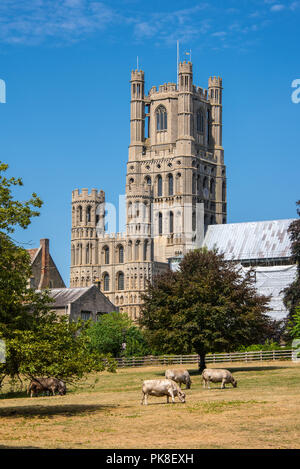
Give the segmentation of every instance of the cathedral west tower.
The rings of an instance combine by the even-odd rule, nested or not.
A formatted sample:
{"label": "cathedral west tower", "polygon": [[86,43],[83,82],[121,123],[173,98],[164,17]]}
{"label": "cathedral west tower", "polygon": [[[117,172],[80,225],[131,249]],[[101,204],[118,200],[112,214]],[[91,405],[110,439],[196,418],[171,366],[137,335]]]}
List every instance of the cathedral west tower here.
{"label": "cathedral west tower", "polygon": [[213,224],[226,223],[226,178],[222,140],[222,78],[210,76],[207,90],[193,85],[193,67],[191,62],[181,62],[179,66],[178,83],[165,83],[157,89],[154,85],[145,95],[144,71],[136,70],[131,72],[130,140],[126,179],[126,232],[113,235],[104,232],[104,193],[95,191],[90,195],[85,192],[73,191],[73,223],[72,234],[71,287],[90,285],[99,279],[102,291],[121,311],[125,311],[134,319],[138,316],[141,303],[141,294],[145,291],[146,285],[157,273],[168,268],[168,259],[183,255],[189,250],[201,246],[207,226]]}

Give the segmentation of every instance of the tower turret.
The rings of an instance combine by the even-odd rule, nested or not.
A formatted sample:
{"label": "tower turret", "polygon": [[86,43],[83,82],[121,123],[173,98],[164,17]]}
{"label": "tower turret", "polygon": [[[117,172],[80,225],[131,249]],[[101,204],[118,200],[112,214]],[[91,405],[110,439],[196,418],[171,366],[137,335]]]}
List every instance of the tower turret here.
{"label": "tower turret", "polygon": [[179,63],[178,80],[178,129],[177,150],[179,154],[192,155],[192,143],[194,142],[193,131],[193,77],[192,62],[183,62]]}
{"label": "tower turret", "polygon": [[[77,189],[72,191],[72,223],[71,246],[71,287],[77,286],[75,278],[76,278],[75,269],[84,266],[93,265],[97,263],[98,251],[97,235],[104,233],[104,215],[105,193],[96,189],[92,189],[90,195],[87,189],[83,188],[81,192]],[[93,280],[91,277],[85,279],[87,285],[91,284]]]}
{"label": "tower turret", "polygon": [[131,131],[129,153],[129,160],[136,160],[138,155],[142,152],[142,148],[144,144],[145,136],[145,114],[144,91],[144,72],[141,70],[133,70],[131,74],[131,116],[130,120],[131,126]]}
{"label": "tower turret", "polygon": [[209,78],[208,83],[208,98],[210,103],[209,118],[210,123],[209,126],[209,133],[210,137],[208,142],[208,146],[214,153],[217,160],[216,173],[215,198],[216,200],[216,223],[226,223],[226,214],[227,210],[226,203],[226,169],[224,165],[224,150],[222,146],[222,78],[214,76]]}
{"label": "tower turret", "polygon": [[222,78],[213,76],[209,78],[208,83],[208,97],[211,104],[211,114],[210,118],[211,128],[211,141],[209,142],[209,146],[213,146],[216,148],[222,148],[222,86]]}

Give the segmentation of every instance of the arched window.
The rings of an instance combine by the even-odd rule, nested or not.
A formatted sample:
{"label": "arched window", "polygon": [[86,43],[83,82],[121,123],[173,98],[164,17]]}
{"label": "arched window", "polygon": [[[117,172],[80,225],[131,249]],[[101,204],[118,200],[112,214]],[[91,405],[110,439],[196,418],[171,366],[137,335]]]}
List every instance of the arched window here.
{"label": "arched window", "polygon": [[146,176],[145,178],[145,182],[147,186],[151,186],[151,177],[150,176]]}
{"label": "arched window", "polygon": [[91,208],[89,205],[87,208],[86,216],[86,220],[87,224],[89,222],[91,222]]}
{"label": "arched window", "polygon": [[109,247],[107,246],[105,246],[103,250],[104,252],[104,264],[109,264]]}
{"label": "arched window", "polygon": [[157,131],[163,131],[167,129],[167,112],[165,107],[163,106],[159,106],[156,111],[156,127]]}
{"label": "arched window", "polygon": [[132,202],[129,202],[128,207],[128,219],[131,219],[132,217]]}
{"label": "arched window", "polygon": [[79,222],[82,222],[82,206],[79,206],[78,209],[78,214]]}
{"label": "arched window", "polygon": [[118,290],[124,290],[124,274],[123,272],[119,272],[117,279],[118,286]]}
{"label": "arched window", "polygon": [[173,195],[173,176],[174,175],[170,174],[168,176],[168,195],[171,196]]}
{"label": "arched window", "polygon": [[222,184],[222,201],[225,202],[226,198],[226,185],[224,181]]}
{"label": "arched window", "polygon": [[177,194],[181,193],[181,173],[177,173],[176,176],[176,192]]}
{"label": "arched window", "polygon": [[106,272],[103,276],[103,290],[105,291],[109,291],[109,274],[107,273]]}
{"label": "arched window", "polygon": [[202,133],[204,132],[204,116],[202,111],[198,111],[197,114],[197,132]]}
{"label": "arched window", "polygon": [[159,175],[158,174],[157,181],[157,195],[158,197],[162,196],[162,177]]}
{"label": "arched window", "polygon": [[210,127],[211,117],[210,110],[207,110],[207,114],[206,129],[207,143],[210,143],[211,139],[210,132]]}
{"label": "arched window", "polygon": [[162,214],[163,213],[159,212],[158,221],[158,229],[159,235],[161,235],[163,231],[163,226],[162,222],[163,222]]}
{"label": "arched window", "polygon": [[122,245],[120,245],[119,248],[119,263],[123,263],[124,261],[124,249]]}
{"label": "arched window", "polygon": [[140,252],[140,242],[138,239],[135,244],[135,260],[139,261],[137,260],[139,260]]}
{"label": "arched window", "polygon": [[131,261],[132,259],[132,241],[129,241],[128,244],[128,261]]}
{"label": "arched window", "polygon": [[170,211],[169,216],[169,230],[170,234],[172,234],[174,230],[174,216],[172,211]]}
{"label": "arched window", "polygon": [[146,261],[148,256],[147,257],[148,249],[148,240],[145,240],[144,243],[143,258],[144,261]]}
{"label": "arched window", "polygon": [[136,201],[134,205],[134,215],[137,219],[140,215],[140,202],[138,201]]}
{"label": "arched window", "polygon": [[77,265],[81,265],[82,263],[82,245],[80,242],[77,246],[77,259],[76,263]]}
{"label": "arched window", "polygon": [[143,219],[145,222],[148,218],[148,206],[147,202],[144,202],[142,208],[143,206],[143,214],[142,212]]}

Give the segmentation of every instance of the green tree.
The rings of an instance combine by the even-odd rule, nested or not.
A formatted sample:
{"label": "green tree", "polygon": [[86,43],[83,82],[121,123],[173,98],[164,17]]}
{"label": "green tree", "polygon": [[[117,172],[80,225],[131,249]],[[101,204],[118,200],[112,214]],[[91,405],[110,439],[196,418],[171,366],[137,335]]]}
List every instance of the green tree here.
{"label": "green tree", "polygon": [[295,309],[295,313],[293,314],[288,326],[289,331],[291,336],[295,339],[300,339],[300,306],[297,306]]}
{"label": "green tree", "polygon": [[86,333],[86,326],[81,323],[77,324],[68,322],[67,318],[57,318],[51,311],[51,300],[46,291],[38,292],[28,288],[28,280],[31,274],[31,265],[30,258],[25,249],[15,244],[10,237],[17,226],[26,229],[30,223],[32,218],[40,215],[36,209],[41,207],[42,202],[34,193],[29,201],[21,202],[14,199],[12,193],[14,186],[23,186],[22,179],[8,178],[4,176],[9,166],[0,163],[0,339],[5,341],[6,349],[6,362],[0,364],[0,387],[6,375],[14,378],[22,374],[29,377],[46,376],[55,376],[74,381],[81,378],[85,372],[101,370],[105,367],[112,370],[114,365],[111,360],[104,360],[100,355],[95,353],[87,354],[90,340]]}
{"label": "green tree", "polygon": [[[88,333],[91,340],[91,349],[103,353],[107,353],[111,354],[115,357],[119,357],[121,355],[145,355],[148,351],[147,346],[141,330],[135,326],[126,313],[113,312],[111,313],[102,315],[97,322],[91,325]],[[126,343],[126,349],[122,348],[122,343]]]}
{"label": "green tree", "polygon": [[31,267],[29,254],[23,248],[16,245],[10,238],[10,234],[14,232],[16,226],[26,229],[30,223],[32,217],[36,217],[40,214],[36,209],[42,207],[42,202],[34,192],[28,201],[21,202],[13,198],[12,191],[13,188],[22,186],[24,182],[19,178],[7,178],[5,174],[9,166],[0,162],[0,334],[4,337],[9,337],[11,331],[15,329],[23,329],[29,327],[29,323],[33,321],[34,316],[47,311],[47,304],[49,304],[49,299],[45,293],[37,294],[32,290],[28,288],[28,279],[31,273]]}
{"label": "green tree", "polygon": [[115,361],[95,351],[90,352],[90,339],[87,333],[88,325],[82,321],[74,322],[70,322],[66,316],[58,317],[53,313],[49,313],[42,320],[38,320],[32,329],[24,330],[15,330],[6,344],[7,350],[7,362],[5,372],[13,378],[15,376],[24,376],[28,378],[32,378],[42,376],[50,376],[59,378],[72,383],[77,382],[90,372],[107,370],[115,372]]}
{"label": "green tree", "polygon": [[[297,271],[296,278],[288,287],[283,290],[284,296],[283,302],[289,312],[289,319],[292,320],[294,315],[296,311],[296,307],[300,305],[300,218],[292,222],[289,227],[288,230],[291,242],[291,249],[292,259],[297,265]],[[296,202],[297,207],[297,213],[300,217],[300,200]]]}
{"label": "green tree", "polygon": [[16,226],[26,229],[31,222],[32,217],[36,217],[39,216],[39,211],[34,209],[42,207],[43,202],[34,192],[28,201],[19,201],[14,199],[12,193],[12,187],[24,186],[21,178],[7,178],[5,175],[9,165],[0,162],[0,231],[6,233],[13,233]]}
{"label": "green tree", "polygon": [[200,372],[205,368],[205,355],[210,352],[232,351],[242,344],[247,345],[260,342],[272,337],[277,330],[277,326],[267,314],[269,297],[257,295],[250,272],[244,276],[234,263],[225,260],[223,254],[205,249],[199,249],[186,254],[180,265],[178,273],[169,271],[155,278],[153,284],[149,284],[147,293],[143,296],[144,304],[140,318],[140,325],[145,328],[145,332],[150,345],[155,352],[162,353],[178,353],[183,354],[198,353],[200,357]]}

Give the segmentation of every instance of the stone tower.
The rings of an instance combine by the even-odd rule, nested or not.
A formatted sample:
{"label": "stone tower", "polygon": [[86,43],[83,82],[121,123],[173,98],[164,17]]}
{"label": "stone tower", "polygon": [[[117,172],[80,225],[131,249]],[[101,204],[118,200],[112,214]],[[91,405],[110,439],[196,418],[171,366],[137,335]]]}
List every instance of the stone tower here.
{"label": "stone tower", "polygon": [[134,69],[131,74],[130,140],[126,179],[126,233],[107,234],[104,229],[104,192],[93,189],[90,195],[86,189],[73,191],[71,286],[89,285],[99,279],[103,291],[112,302],[135,319],[139,312],[142,294],[154,275],[168,268],[168,259],[184,255],[189,250],[201,246],[207,225],[226,222],[226,179],[222,141],[222,78],[210,76],[207,90],[193,85],[193,67],[191,62],[183,62],[179,64],[178,84],[168,83],[150,89],[149,94],[145,94],[144,71]]}
{"label": "stone tower", "polygon": [[89,195],[88,189],[83,188],[81,192],[77,189],[72,191],[72,221],[71,244],[71,280],[70,287],[88,286],[96,282],[101,274],[101,270],[99,266],[98,251],[98,238],[104,235],[104,214],[105,196],[103,191],[98,191],[94,188]]}

